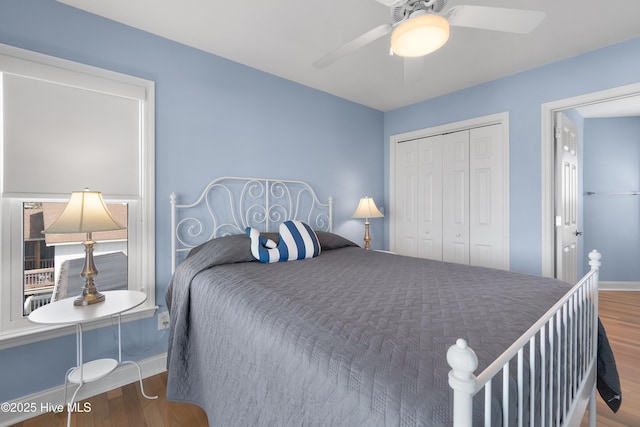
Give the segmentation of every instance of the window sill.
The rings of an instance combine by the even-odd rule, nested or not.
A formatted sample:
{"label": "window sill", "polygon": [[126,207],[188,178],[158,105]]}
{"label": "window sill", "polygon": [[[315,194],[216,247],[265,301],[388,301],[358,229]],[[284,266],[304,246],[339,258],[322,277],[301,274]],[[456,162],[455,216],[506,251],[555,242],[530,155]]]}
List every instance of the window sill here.
{"label": "window sill", "polygon": [[[0,332],[0,350],[24,345],[73,334],[77,331],[74,324],[63,325],[45,326],[30,324],[30,326],[21,328],[16,330]],[[155,305],[143,305],[122,314],[122,322],[124,323],[143,319],[153,317],[159,307]],[[105,318],[96,321],[83,324],[83,330],[85,331],[102,328],[114,324],[112,318]]]}

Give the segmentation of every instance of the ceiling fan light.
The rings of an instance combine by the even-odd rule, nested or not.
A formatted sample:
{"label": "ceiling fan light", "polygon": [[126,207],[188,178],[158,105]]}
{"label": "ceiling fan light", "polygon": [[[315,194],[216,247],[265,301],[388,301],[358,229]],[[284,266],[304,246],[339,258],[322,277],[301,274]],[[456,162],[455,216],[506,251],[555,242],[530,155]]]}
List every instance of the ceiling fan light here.
{"label": "ceiling fan light", "polygon": [[426,55],[435,51],[444,45],[447,41],[449,37],[449,24],[446,18],[438,15],[423,15],[408,19],[396,27],[391,36],[391,46],[394,54],[405,57],[417,57]]}

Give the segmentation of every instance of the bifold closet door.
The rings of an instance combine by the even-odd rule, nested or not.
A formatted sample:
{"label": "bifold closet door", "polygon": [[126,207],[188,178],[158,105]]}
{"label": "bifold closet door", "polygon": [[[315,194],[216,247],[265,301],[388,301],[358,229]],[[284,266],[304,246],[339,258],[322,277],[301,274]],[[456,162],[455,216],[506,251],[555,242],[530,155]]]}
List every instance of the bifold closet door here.
{"label": "bifold closet door", "polygon": [[394,195],[393,216],[394,233],[392,237],[393,250],[399,254],[466,264],[508,269],[508,250],[505,242],[508,235],[507,218],[508,172],[504,162],[508,152],[502,140],[502,125],[497,124],[416,139],[397,143],[395,147]]}
{"label": "bifold closet door", "polygon": [[417,204],[419,208],[418,215],[418,257],[439,260],[443,260],[443,248],[442,244],[443,234],[443,220],[442,201],[443,189],[442,184],[443,180],[442,171],[442,154],[443,148],[439,135],[418,140],[418,185]]}
{"label": "bifold closet door", "polygon": [[443,135],[437,135],[399,143],[396,147],[395,196],[394,214],[395,220],[395,250],[398,254],[469,264],[469,130]]}
{"label": "bifold closet door", "polygon": [[417,198],[418,190],[418,144],[416,140],[400,142],[395,148],[395,184],[394,188],[395,200],[393,208],[394,226],[395,230],[393,238],[395,245],[394,249],[398,254],[410,256],[418,256],[418,202]]}
{"label": "bifold closet door", "polygon": [[443,261],[469,264],[469,238],[470,234],[469,217],[469,129],[439,136],[442,149],[442,216],[443,220],[442,229],[443,236],[442,241]]}
{"label": "bifold closet door", "polygon": [[470,255],[469,264],[502,269],[509,269],[506,241],[507,236],[507,222],[508,208],[507,204],[508,172],[505,167],[505,157],[507,153],[502,137],[502,126],[498,124],[470,129],[470,197],[469,202],[470,222]]}
{"label": "bifold closet door", "polygon": [[442,146],[439,135],[400,143],[396,147],[395,203],[394,207],[395,229],[394,243],[396,252],[400,254],[438,260],[442,260]]}

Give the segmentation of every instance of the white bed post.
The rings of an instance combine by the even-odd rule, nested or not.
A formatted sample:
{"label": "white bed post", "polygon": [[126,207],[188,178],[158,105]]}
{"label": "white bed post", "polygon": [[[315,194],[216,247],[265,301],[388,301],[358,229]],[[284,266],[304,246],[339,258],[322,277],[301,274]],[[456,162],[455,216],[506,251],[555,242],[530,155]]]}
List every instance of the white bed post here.
{"label": "white bed post", "polygon": [[453,390],[454,394],[453,411],[453,427],[470,427],[472,424],[472,405],[473,397],[476,391],[476,378],[474,372],[478,365],[477,357],[474,351],[469,347],[464,339],[458,339],[455,345],[451,346],[447,352],[447,362],[452,369],[449,372],[449,384]]}
{"label": "white bed post", "polygon": [[591,266],[591,270],[594,270],[599,272],[599,268],[601,265],[601,255],[598,251],[594,249],[588,254],[589,260],[590,258],[589,265]]}

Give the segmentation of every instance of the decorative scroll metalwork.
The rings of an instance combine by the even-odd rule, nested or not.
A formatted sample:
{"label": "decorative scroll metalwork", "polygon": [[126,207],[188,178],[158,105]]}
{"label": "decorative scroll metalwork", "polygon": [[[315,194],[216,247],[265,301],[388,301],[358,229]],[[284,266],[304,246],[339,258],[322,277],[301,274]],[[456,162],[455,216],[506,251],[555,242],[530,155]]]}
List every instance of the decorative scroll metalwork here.
{"label": "decorative scroll metalwork", "polygon": [[312,187],[307,183],[300,181],[235,177],[221,177],[209,183],[195,202],[190,204],[178,204],[176,193],[171,193],[172,261],[172,271],[175,270],[176,260],[180,254],[213,238],[233,234],[242,234],[247,227],[254,227],[264,232],[268,231],[272,232],[277,231],[280,224],[288,220],[303,220],[317,230],[332,231],[332,209],[333,201],[330,196],[327,203],[321,203]]}

